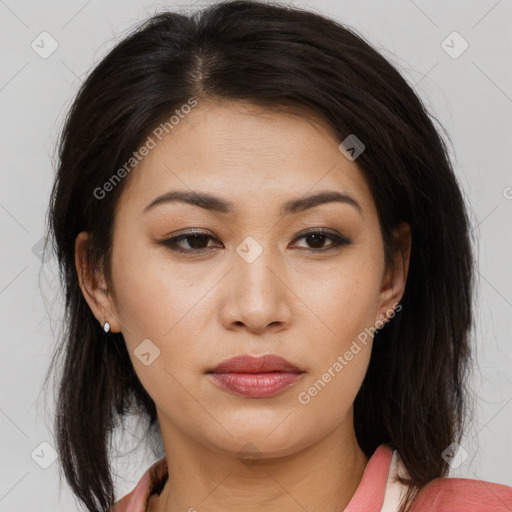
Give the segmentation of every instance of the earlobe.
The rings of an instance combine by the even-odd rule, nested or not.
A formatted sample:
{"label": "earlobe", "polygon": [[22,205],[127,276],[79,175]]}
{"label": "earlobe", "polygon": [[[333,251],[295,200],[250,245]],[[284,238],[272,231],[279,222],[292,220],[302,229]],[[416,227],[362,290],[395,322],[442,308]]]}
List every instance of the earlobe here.
{"label": "earlobe", "polygon": [[[94,269],[90,268],[88,257],[89,232],[83,231],[76,236],[75,243],[75,263],[79,284],[84,297],[90,308],[93,314],[105,331],[119,332],[121,329],[115,312],[115,308],[112,299],[109,295],[103,274]],[[108,329],[105,328],[108,323]]]}

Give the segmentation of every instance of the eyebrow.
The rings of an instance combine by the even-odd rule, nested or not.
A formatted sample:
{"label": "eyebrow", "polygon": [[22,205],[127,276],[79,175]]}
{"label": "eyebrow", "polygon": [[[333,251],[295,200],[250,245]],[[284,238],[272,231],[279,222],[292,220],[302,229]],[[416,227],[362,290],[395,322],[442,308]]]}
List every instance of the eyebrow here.
{"label": "eyebrow", "polygon": [[[200,207],[207,210],[225,214],[236,213],[236,208],[234,203],[230,201],[204,192],[190,191],[170,191],[157,197],[150,203],[145,208],[143,213],[145,214],[158,205],[175,202],[179,202]],[[279,211],[281,215],[293,214],[301,212],[326,203],[336,202],[348,204],[354,206],[362,215],[362,206],[349,194],[344,192],[330,191],[323,191],[315,194],[290,200],[284,203]]]}

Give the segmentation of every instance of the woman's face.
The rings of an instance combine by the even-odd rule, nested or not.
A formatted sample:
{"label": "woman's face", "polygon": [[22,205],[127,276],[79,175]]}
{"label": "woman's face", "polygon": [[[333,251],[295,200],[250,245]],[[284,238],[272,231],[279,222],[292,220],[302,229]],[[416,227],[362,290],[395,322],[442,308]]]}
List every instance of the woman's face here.
{"label": "woman's face", "polygon": [[[112,261],[113,293],[97,317],[110,322],[114,331],[122,331],[138,378],[156,404],[162,433],[186,436],[204,447],[237,454],[247,445],[263,456],[286,455],[311,445],[336,431],[352,432],[352,404],[365,375],[371,351],[373,329],[381,314],[390,313],[402,296],[407,270],[399,265],[393,274],[385,271],[383,244],[374,200],[355,161],[348,160],[338,149],[339,142],[322,122],[260,109],[243,103],[201,103],[161,138],[132,172],[116,211]],[[300,369],[299,373],[248,374],[228,369],[213,375],[209,371],[232,356],[277,354]],[[206,194],[216,199],[193,204],[177,200],[161,201],[148,208],[159,196],[172,192]],[[348,196],[353,200],[307,201],[311,197],[327,192]],[[202,235],[166,243],[170,238],[193,233]],[[316,230],[324,230],[324,235],[310,235]],[[298,206],[285,208],[299,200]]]}

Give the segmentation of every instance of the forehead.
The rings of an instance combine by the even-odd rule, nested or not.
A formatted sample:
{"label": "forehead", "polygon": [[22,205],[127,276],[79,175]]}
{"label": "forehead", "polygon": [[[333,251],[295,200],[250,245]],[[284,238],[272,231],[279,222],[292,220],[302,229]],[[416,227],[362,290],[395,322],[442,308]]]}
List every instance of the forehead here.
{"label": "forehead", "polygon": [[200,102],[186,115],[174,119],[179,121],[158,137],[151,133],[155,145],[132,171],[127,186],[120,199],[120,208],[137,208],[142,211],[154,197],[169,190],[190,190],[205,191],[226,197],[242,209],[250,206],[251,199],[270,203],[278,195],[281,201],[314,192],[318,189],[331,189],[352,194],[366,211],[374,202],[363,175],[356,163],[348,160],[338,149],[339,141],[328,124],[306,112],[286,113],[241,102]]}

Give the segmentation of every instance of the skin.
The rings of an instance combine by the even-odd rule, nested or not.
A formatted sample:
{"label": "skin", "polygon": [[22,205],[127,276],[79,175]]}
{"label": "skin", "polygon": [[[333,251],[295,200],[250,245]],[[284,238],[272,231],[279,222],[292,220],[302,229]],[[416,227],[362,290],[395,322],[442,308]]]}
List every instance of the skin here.
{"label": "skin", "polygon": [[[297,399],[300,392],[307,391],[350,346],[359,334],[390,313],[403,296],[410,256],[410,229],[405,223],[396,232],[397,247],[390,267],[385,266],[383,243],[375,203],[356,161],[349,161],[338,149],[339,141],[322,119],[274,112],[241,102],[200,102],[133,170],[116,211],[112,260],[112,282],[107,283],[101,271],[88,268],[85,256],[89,235],[83,231],[76,239],[76,265],[85,299],[101,325],[108,319],[112,332],[122,332],[137,375],[156,405],[170,476],[161,494],[151,497],[148,511],[158,512],[195,509],[203,511],[341,511],[346,507],[360,482],[368,460],[357,443],[353,423],[353,403],[368,368],[372,337],[345,367],[305,406]],[[246,354],[259,355],[278,354],[305,371],[300,381],[272,398],[249,398],[231,394],[215,385],[204,372],[231,356]],[[178,202],[162,204],[143,214],[144,208],[156,197],[170,190],[201,191],[235,202],[236,213],[225,214]],[[349,193],[361,205],[361,212],[351,204],[331,202],[294,214],[282,216],[278,210],[285,201],[326,190]],[[158,242],[195,228],[213,237],[195,246],[183,239],[178,246],[198,252],[188,257]],[[352,238],[352,244],[335,247],[330,237],[319,243],[299,235],[309,228],[320,228]],[[250,235],[264,250],[251,264],[238,255],[235,249]],[[146,338],[159,348],[161,354],[147,367],[133,353]],[[259,458],[255,463],[238,454],[250,442]]]}

